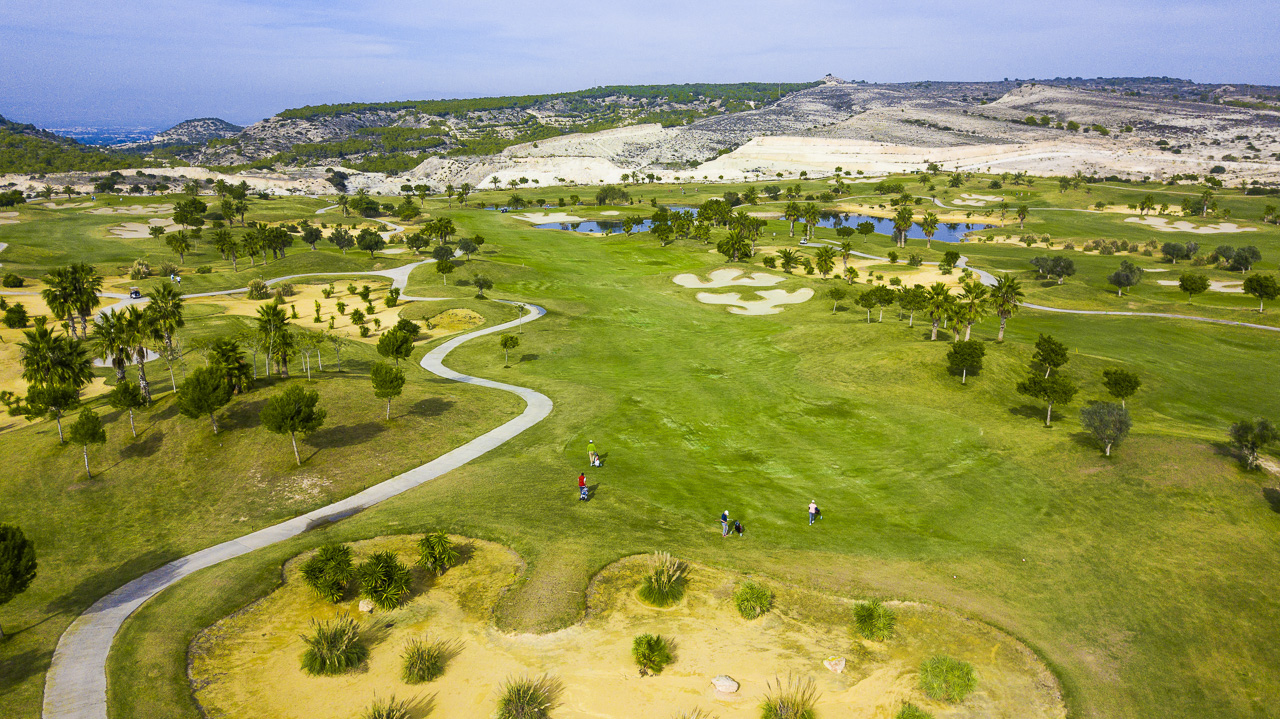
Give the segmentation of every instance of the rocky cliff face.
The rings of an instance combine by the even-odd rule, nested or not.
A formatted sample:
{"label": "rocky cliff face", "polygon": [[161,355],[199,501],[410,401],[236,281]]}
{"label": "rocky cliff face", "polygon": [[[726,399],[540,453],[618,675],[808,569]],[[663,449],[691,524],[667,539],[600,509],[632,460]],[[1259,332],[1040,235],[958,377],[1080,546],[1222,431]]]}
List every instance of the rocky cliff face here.
{"label": "rocky cliff face", "polygon": [[169,129],[154,136],[151,141],[152,145],[163,146],[185,144],[198,144],[202,145],[213,139],[220,139],[233,136],[242,131],[242,127],[217,118],[200,118],[184,121]]}

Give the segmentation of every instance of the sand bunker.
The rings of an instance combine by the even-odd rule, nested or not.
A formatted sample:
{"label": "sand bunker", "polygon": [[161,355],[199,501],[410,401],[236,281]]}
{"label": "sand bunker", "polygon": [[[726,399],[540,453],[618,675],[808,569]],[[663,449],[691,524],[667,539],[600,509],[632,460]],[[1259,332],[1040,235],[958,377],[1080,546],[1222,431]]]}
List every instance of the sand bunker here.
{"label": "sand bunker", "polygon": [[781,305],[804,303],[813,297],[814,291],[809,288],[802,288],[792,293],[782,289],[774,290],[763,290],[756,293],[764,300],[741,300],[739,293],[709,293],[701,292],[696,295],[697,300],[706,304],[715,304],[730,305],[729,311],[734,314],[749,315],[763,315],[781,313]]}
{"label": "sand bunker", "polygon": [[1199,234],[1233,233],[1254,231],[1258,228],[1248,227],[1241,227],[1233,223],[1225,222],[1214,225],[1197,226],[1187,221],[1176,221],[1170,224],[1167,218],[1146,216],[1148,217],[1127,217],[1124,222],[1138,223],[1163,232],[1185,232]]}
{"label": "sand bunker", "polygon": [[51,202],[40,203],[45,208],[58,210],[61,209],[75,209],[94,206],[95,202],[85,202],[73,203],[71,202],[60,204],[51,201]]}
{"label": "sand bunker", "polygon": [[383,254],[390,255],[401,254],[409,251],[405,248],[393,248],[391,249],[384,249],[379,251],[379,254]]}
{"label": "sand bunker", "polygon": [[[752,622],[738,616],[729,599],[739,576],[711,568],[692,566],[686,598],[669,610],[644,607],[633,595],[646,561],[624,560],[604,569],[588,590],[588,616],[579,624],[548,635],[504,634],[489,625],[490,614],[522,570],[519,558],[501,546],[472,540],[469,559],[437,579],[415,567],[412,599],[400,609],[360,615],[354,596],[336,606],[319,599],[300,580],[301,556],[287,563],[280,589],[202,632],[191,645],[191,679],[195,696],[208,715],[230,719],[265,717],[322,719],[356,717],[378,696],[410,701],[414,717],[470,718],[491,716],[499,687],[508,677],[547,673],[564,683],[560,705],[550,713],[558,719],[664,719],[699,707],[722,719],[757,717],[766,682],[789,673],[814,680],[820,695],[815,712],[822,717],[889,717],[908,699],[939,716],[973,716],[1027,719],[1059,719],[1066,714],[1053,677],[1023,645],[994,629],[927,606],[892,603],[898,617],[896,635],[884,644],[851,638],[848,628],[852,602],[775,585],[775,610]],[[309,677],[298,666],[312,619],[327,620],[342,612],[361,620],[369,658],[358,671],[331,677]],[[915,686],[919,662],[937,653],[972,662],[979,680],[978,689],[956,708],[930,701]],[[400,681],[400,654],[407,640],[425,635],[461,643],[437,680],[412,687]],[[663,634],[675,643],[675,661],[658,676],[640,677],[629,653],[633,637],[641,633]],[[406,564],[413,564],[417,535],[352,543],[356,563],[376,551],[392,551]],[[717,694],[710,679],[724,673],[741,685],[735,694]],[[846,658],[843,673],[832,673],[821,662],[832,655]]]}
{"label": "sand bunker", "polygon": [[9,224],[15,224],[19,223],[19,220],[15,219],[19,213],[15,211],[9,211],[5,212],[0,212],[0,225]]}
{"label": "sand bunker", "polygon": [[155,218],[146,223],[128,222],[110,230],[111,234],[119,238],[132,239],[141,239],[150,237],[150,227],[160,227],[166,232],[175,231],[178,227],[172,220],[165,218]]}
{"label": "sand bunker", "polygon": [[513,215],[518,219],[524,220],[535,224],[558,223],[564,223],[583,222],[584,218],[560,212],[561,213],[547,213],[543,214],[535,213],[528,213]]}
{"label": "sand bunker", "polygon": [[[1243,281],[1225,281],[1211,280],[1209,290],[1214,292],[1243,294]],[[1179,280],[1158,280],[1157,283],[1162,286],[1171,286],[1175,287],[1179,285]]]}
{"label": "sand bunker", "polygon": [[678,275],[673,278],[673,282],[683,287],[701,289],[731,286],[742,286],[765,287],[775,285],[786,280],[784,277],[757,272],[749,275],[743,275],[743,270],[731,268],[721,268],[708,273],[710,280],[705,282],[699,279],[696,275],[687,273]]}
{"label": "sand bunker", "polygon": [[613,215],[617,215],[621,214],[620,211],[614,211],[610,210],[612,211],[604,211],[599,214],[607,216]]}
{"label": "sand bunker", "polygon": [[154,204],[152,205],[130,205],[111,207],[103,207],[86,211],[91,214],[167,214],[173,211],[173,204]]}
{"label": "sand bunker", "polygon": [[983,207],[989,203],[1002,201],[1004,198],[1000,196],[995,196],[979,195],[966,193],[959,196],[963,199],[956,199],[952,200],[953,204],[979,207]]}

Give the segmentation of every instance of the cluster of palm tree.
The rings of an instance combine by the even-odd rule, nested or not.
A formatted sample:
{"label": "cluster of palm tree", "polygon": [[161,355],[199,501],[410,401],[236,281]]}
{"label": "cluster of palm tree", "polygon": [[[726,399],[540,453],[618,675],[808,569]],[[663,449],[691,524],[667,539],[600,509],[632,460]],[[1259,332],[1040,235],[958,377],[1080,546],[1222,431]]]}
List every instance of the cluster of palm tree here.
{"label": "cluster of palm tree", "polygon": [[931,340],[936,340],[940,327],[945,329],[949,326],[953,333],[953,341],[961,341],[961,327],[964,328],[963,341],[969,341],[973,325],[993,312],[1001,319],[997,341],[1002,342],[1007,321],[1018,309],[1024,297],[1020,282],[1012,276],[1006,275],[999,278],[994,286],[989,287],[975,279],[962,283],[960,294],[953,294],[945,283],[937,282],[928,288],[918,285],[900,290],[900,303],[904,310],[926,312],[932,322]]}
{"label": "cluster of palm tree", "polygon": [[82,341],[68,334],[55,334],[45,322],[38,321],[34,329],[24,332],[24,340],[19,343],[23,380],[28,383],[28,393],[25,398],[19,398],[7,391],[0,397],[12,413],[30,416],[46,416],[57,421],[60,442],[65,441],[61,419],[66,412],[79,404],[80,390],[92,380],[92,361]]}
{"label": "cluster of palm tree", "polygon": [[803,221],[805,225],[805,239],[812,239],[818,222],[821,218],[821,209],[814,203],[806,203],[802,205],[793,201],[785,206],[782,217],[790,223],[789,236],[794,237],[794,226],[797,221]]}
{"label": "cluster of palm tree", "polygon": [[[88,333],[88,318],[100,304],[98,294],[102,289],[103,280],[93,267],[85,263],[79,263],[61,268],[57,268],[50,272],[46,278],[47,288],[41,291],[41,295],[55,318],[66,323],[67,328],[72,338],[86,338]],[[77,334],[76,323],[77,318],[81,328]]]}
{"label": "cluster of palm tree", "polygon": [[172,284],[165,282],[148,294],[149,301],[145,306],[129,305],[121,310],[101,313],[96,319],[92,337],[94,350],[97,356],[112,365],[118,382],[125,381],[125,367],[130,361],[138,366],[138,384],[146,402],[150,403],[152,396],[150,384],[146,374],[146,362],[150,352],[156,351],[170,361],[170,371],[172,380],[172,358],[176,357],[174,346],[174,332],[185,325],[183,317],[184,296]]}

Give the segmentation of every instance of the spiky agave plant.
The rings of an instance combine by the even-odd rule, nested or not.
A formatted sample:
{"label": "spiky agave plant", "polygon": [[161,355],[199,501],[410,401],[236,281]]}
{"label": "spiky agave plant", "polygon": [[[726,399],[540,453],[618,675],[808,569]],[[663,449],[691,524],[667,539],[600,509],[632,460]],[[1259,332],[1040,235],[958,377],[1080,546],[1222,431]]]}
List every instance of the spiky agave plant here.
{"label": "spiky agave plant", "polygon": [[322,622],[312,620],[312,632],[310,636],[303,635],[302,638],[308,647],[302,655],[302,668],[306,673],[314,675],[334,675],[353,669],[361,664],[367,657],[368,651],[360,639],[358,624],[347,615],[343,614],[333,620]]}
{"label": "spiky agave plant", "polygon": [[423,567],[439,576],[457,563],[459,558],[458,550],[446,533],[442,531],[436,531],[426,534],[419,542],[419,562]]}
{"label": "spiky agave plant", "polygon": [[345,545],[329,544],[322,547],[302,565],[301,572],[304,582],[323,598],[334,603],[341,601],[353,572],[350,548]]}
{"label": "spiky agave plant", "polygon": [[397,700],[393,695],[385,699],[376,698],[367,710],[361,715],[361,719],[410,719],[411,713],[407,702]]}
{"label": "spiky agave plant", "polygon": [[411,584],[411,576],[408,567],[401,563],[391,551],[384,551],[373,555],[360,565],[356,572],[359,579],[362,596],[372,601],[378,608],[386,610],[398,608],[408,596]]}
{"label": "spiky agave plant", "polygon": [[920,687],[931,699],[959,702],[976,688],[977,680],[972,664],[945,656],[936,656],[926,660],[921,664],[919,678]]}
{"label": "spiky agave plant", "polygon": [[684,593],[688,568],[685,563],[666,552],[658,552],[654,554],[651,560],[650,571],[644,578],[638,592],[640,599],[653,606],[662,607],[670,606],[681,599]]}
{"label": "spiky agave plant", "polygon": [[402,680],[408,684],[417,684],[434,680],[442,675],[446,664],[459,648],[457,643],[439,639],[423,638],[410,639],[402,653]]}
{"label": "spiky agave plant", "polygon": [[857,632],[865,638],[880,641],[886,640],[893,635],[896,625],[896,615],[893,610],[883,605],[881,601],[877,599],[859,604],[854,610],[854,622]]}
{"label": "spiky agave plant", "polygon": [[785,681],[776,678],[768,684],[764,700],[761,705],[761,719],[815,719],[815,707],[818,695],[813,678],[800,678],[789,675]]}
{"label": "spiky agave plant", "polygon": [[550,712],[558,703],[562,688],[560,681],[547,675],[536,677],[524,677],[508,680],[501,690],[495,715],[496,719],[548,719]]}
{"label": "spiky agave plant", "polygon": [[733,594],[733,600],[736,608],[742,617],[746,619],[755,619],[767,612],[772,608],[773,597],[768,588],[756,582],[749,580],[745,580],[738,585]]}
{"label": "spiky agave plant", "polygon": [[642,634],[634,637],[632,651],[633,658],[639,669],[640,675],[659,674],[665,666],[673,661],[670,644],[667,639],[659,635],[647,634]]}

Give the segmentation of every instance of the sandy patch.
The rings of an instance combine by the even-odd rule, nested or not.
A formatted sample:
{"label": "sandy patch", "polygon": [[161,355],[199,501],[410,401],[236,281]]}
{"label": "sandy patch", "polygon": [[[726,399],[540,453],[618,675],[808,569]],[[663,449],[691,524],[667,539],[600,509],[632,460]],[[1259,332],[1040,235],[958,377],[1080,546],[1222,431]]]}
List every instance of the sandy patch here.
{"label": "sandy patch", "polygon": [[697,300],[706,304],[730,305],[729,311],[734,314],[747,315],[764,315],[781,313],[782,305],[803,303],[813,297],[814,291],[809,288],[802,288],[792,293],[782,289],[774,290],[763,290],[756,293],[764,299],[756,300],[741,300],[739,293],[709,293],[701,292],[696,295]]}
{"label": "sandy patch", "polygon": [[75,209],[87,207],[91,207],[96,203],[92,202],[85,202],[73,203],[71,202],[60,204],[53,201],[41,203],[41,206],[50,209],[60,210],[61,209]]}
{"label": "sandy patch", "polygon": [[386,249],[379,251],[379,254],[393,255],[397,254],[401,254],[407,252],[407,248],[393,248],[391,249]]}
{"label": "sandy patch", "polygon": [[[391,285],[389,280],[381,279],[334,280],[334,291],[330,299],[324,299],[322,291],[327,284],[294,284],[295,294],[285,298],[285,314],[290,317],[295,307],[299,318],[290,320],[295,327],[310,330],[329,329],[329,319],[335,320],[332,331],[344,338],[374,343],[399,320],[399,313],[406,303],[402,302],[396,307],[386,307],[384,300]],[[257,317],[258,308],[271,300],[248,300],[242,295],[215,295],[217,296],[187,299],[191,303],[207,303],[220,305],[226,308],[222,314]],[[360,309],[362,313],[366,312],[365,302],[347,291],[348,284],[355,284],[358,289],[366,285],[371,288],[370,300],[376,312],[366,315],[365,323],[372,330],[368,337],[359,337],[359,327],[350,320],[352,309]],[[314,322],[316,301],[320,303],[321,322]],[[341,301],[345,311],[340,314],[337,305]],[[380,323],[380,327],[373,326],[375,317]]]}
{"label": "sandy patch", "polygon": [[1000,196],[977,195],[975,194],[966,193],[961,195],[961,199],[956,199],[952,200],[952,204],[959,205],[981,207],[985,207],[988,203],[999,202],[1006,199]]}
{"label": "sandy patch", "polygon": [[1231,222],[1224,222],[1213,225],[1198,226],[1186,221],[1176,221],[1170,224],[1167,218],[1146,216],[1148,217],[1126,217],[1125,222],[1141,224],[1156,230],[1166,232],[1185,232],[1199,234],[1237,233],[1242,232],[1256,231],[1257,228],[1249,227],[1241,227]]}
{"label": "sandy patch", "polygon": [[165,218],[156,218],[148,221],[148,223],[128,222],[109,230],[111,234],[117,237],[127,239],[144,239],[150,237],[149,231],[150,227],[160,227],[167,233],[179,228],[172,220]]}
{"label": "sandy patch", "polygon": [[561,212],[555,213],[528,213],[512,215],[518,219],[524,220],[536,224],[581,222],[585,219],[576,216]]}
{"label": "sandy patch", "polygon": [[19,213],[15,211],[7,211],[5,212],[0,212],[0,225],[11,224],[18,224],[20,220],[12,219],[18,217]]}
{"label": "sandy patch", "polygon": [[418,321],[419,325],[425,328],[419,338],[426,339],[434,339],[464,331],[484,324],[485,318],[474,310],[456,308],[447,310],[428,318],[424,321]]}
{"label": "sandy patch", "polygon": [[761,212],[747,212],[748,216],[755,218],[770,219],[778,219],[782,217],[781,213],[777,212],[759,211]]}
{"label": "sandy patch", "polygon": [[705,282],[699,279],[696,275],[687,273],[678,275],[673,278],[673,282],[685,288],[715,288],[729,286],[742,286],[765,287],[774,285],[786,280],[787,278],[775,275],[771,275],[759,272],[743,275],[743,270],[731,268],[721,268],[708,273],[710,280]]}
{"label": "sandy patch", "polygon": [[617,215],[621,214],[620,211],[614,211],[610,210],[612,211],[604,211],[600,213],[601,215],[610,216]]}
{"label": "sandy patch", "polygon": [[[1225,281],[1211,280],[1209,290],[1216,292],[1226,293],[1243,294],[1243,281]],[[1171,286],[1176,287],[1180,284],[1178,280],[1158,280],[1156,283],[1162,286]]]}
{"label": "sandy patch", "polygon": [[91,214],[167,214],[173,211],[173,204],[154,204],[152,205],[130,205],[111,207],[103,207],[86,211]]}
{"label": "sandy patch", "polygon": [[[876,643],[850,638],[847,625],[851,602],[777,586],[774,611],[752,622],[737,616],[728,598],[738,577],[712,568],[692,567],[686,599],[666,611],[644,607],[633,597],[643,562],[622,561],[605,569],[590,588],[589,614],[580,624],[548,635],[498,633],[487,623],[491,611],[521,570],[519,559],[500,546],[474,541],[472,558],[439,578],[427,578],[416,568],[412,599],[400,609],[361,616],[352,597],[336,606],[320,600],[299,580],[300,558],[289,561],[281,589],[202,632],[191,646],[191,672],[196,698],[210,715],[230,719],[260,717],[323,719],[358,716],[375,696],[394,696],[415,705],[414,717],[432,716],[454,718],[491,716],[499,686],[509,677],[546,672],[563,682],[564,692],[552,715],[558,719],[662,719],[700,707],[723,719],[756,718],[767,681],[790,672],[817,682],[819,717],[890,717],[906,699],[949,717],[948,706],[926,700],[915,687],[916,667],[928,656],[941,652],[972,662],[981,683],[962,706],[966,716],[1055,719],[1066,715],[1053,678],[1024,646],[989,627],[923,605],[895,604],[899,631],[889,642]],[[359,671],[332,677],[309,677],[300,671],[299,660],[311,619],[327,620],[342,612],[362,620],[370,657]],[[460,642],[460,648],[437,681],[412,687],[399,680],[400,653],[407,640],[425,635]],[[675,641],[675,661],[656,677],[640,677],[630,657],[631,640],[639,633],[661,634]],[[352,547],[357,563],[374,551],[394,551],[405,563],[413,562],[415,535],[358,542]],[[717,695],[709,680],[726,673],[741,685],[735,694]],[[831,655],[847,659],[843,674],[831,673],[820,663]]]}

